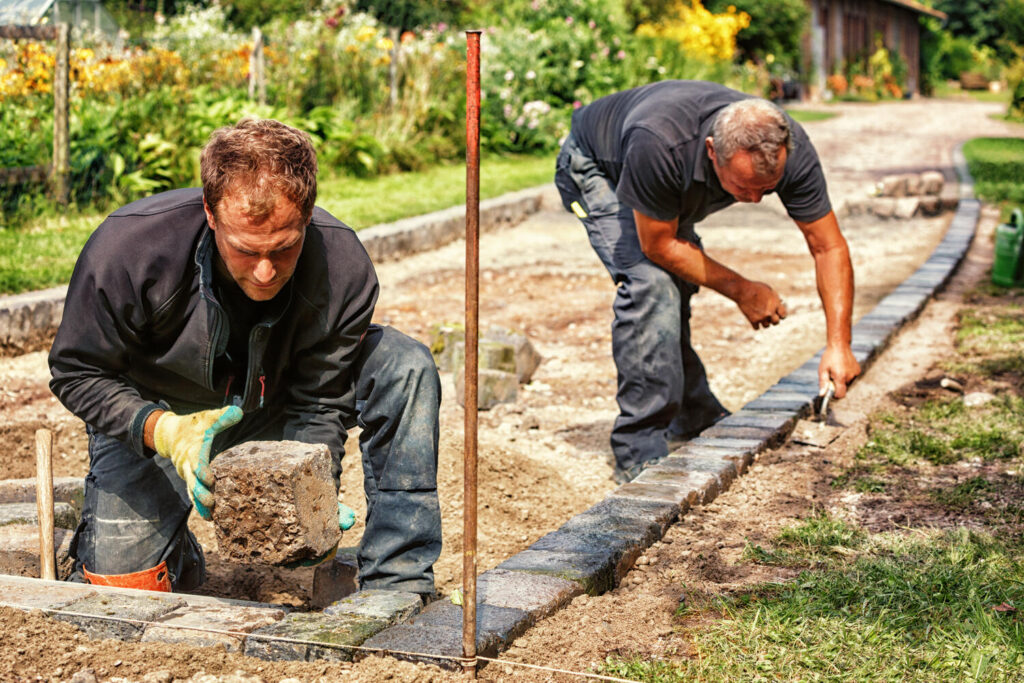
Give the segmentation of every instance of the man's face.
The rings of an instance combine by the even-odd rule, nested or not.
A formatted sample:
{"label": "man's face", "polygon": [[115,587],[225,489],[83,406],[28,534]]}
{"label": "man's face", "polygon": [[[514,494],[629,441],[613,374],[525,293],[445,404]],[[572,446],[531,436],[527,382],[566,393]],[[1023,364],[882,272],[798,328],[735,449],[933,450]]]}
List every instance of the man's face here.
{"label": "man's face", "polygon": [[758,176],[755,171],[751,154],[744,150],[737,151],[727,163],[723,164],[714,151],[713,140],[709,136],[706,140],[707,153],[712,161],[715,172],[723,189],[739,202],[758,203],[765,194],[775,189],[782,177],[787,155],[785,147],[779,150],[777,174],[770,176]]}
{"label": "man's face", "polygon": [[214,234],[218,255],[218,271],[232,278],[249,298],[255,301],[271,300],[284,286],[293,274],[302,249],[306,224],[293,202],[283,198],[278,201],[272,213],[263,221],[257,222],[247,213],[245,203],[229,191],[218,204],[216,217],[204,203],[208,222]]}

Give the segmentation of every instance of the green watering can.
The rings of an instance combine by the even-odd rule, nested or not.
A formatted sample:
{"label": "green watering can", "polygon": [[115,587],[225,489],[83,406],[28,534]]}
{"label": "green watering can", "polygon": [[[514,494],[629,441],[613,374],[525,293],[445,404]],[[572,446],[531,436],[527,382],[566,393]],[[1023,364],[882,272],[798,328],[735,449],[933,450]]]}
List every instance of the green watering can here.
{"label": "green watering can", "polygon": [[996,229],[994,262],[992,272],[992,280],[995,284],[1007,287],[1024,286],[1024,256],[1022,256],[1022,244],[1024,244],[1024,213],[1019,207],[1012,212],[1009,224],[999,224]]}

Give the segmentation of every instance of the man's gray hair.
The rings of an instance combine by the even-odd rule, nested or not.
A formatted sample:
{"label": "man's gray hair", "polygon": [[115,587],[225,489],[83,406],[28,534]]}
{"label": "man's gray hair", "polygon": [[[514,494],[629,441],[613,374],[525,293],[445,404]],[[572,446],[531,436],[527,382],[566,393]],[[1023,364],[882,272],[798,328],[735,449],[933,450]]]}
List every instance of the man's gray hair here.
{"label": "man's gray hair", "polygon": [[738,150],[744,150],[751,154],[755,172],[761,177],[775,176],[778,171],[778,155],[783,146],[789,153],[793,146],[790,126],[781,109],[767,100],[752,98],[733,102],[719,112],[713,124],[711,133],[715,152],[721,164],[727,164]]}

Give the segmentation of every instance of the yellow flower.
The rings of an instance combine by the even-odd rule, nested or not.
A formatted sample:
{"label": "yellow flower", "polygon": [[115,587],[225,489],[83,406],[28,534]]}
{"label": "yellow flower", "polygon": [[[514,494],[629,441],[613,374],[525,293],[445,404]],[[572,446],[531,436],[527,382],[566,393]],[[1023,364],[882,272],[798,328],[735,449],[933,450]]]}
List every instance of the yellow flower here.
{"label": "yellow flower", "polygon": [[377,41],[376,46],[379,49],[383,51],[389,51],[393,49],[394,45],[393,41],[391,39],[382,37]]}
{"label": "yellow flower", "polygon": [[361,42],[368,42],[377,36],[377,31],[375,28],[368,26],[363,26],[356,32],[356,39]]}

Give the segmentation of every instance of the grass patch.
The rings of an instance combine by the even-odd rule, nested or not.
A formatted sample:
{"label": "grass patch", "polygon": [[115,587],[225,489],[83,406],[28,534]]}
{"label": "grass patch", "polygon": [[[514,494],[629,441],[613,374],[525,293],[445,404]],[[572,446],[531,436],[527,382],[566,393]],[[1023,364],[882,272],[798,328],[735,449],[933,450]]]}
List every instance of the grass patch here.
{"label": "grass patch", "polygon": [[[318,204],[356,229],[442,209],[465,202],[465,166],[449,164],[425,171],[364,179],[330,175],[320,180]],[[45,215],[25,227],[14,229],[0,229],[0,295],[40,289],[67,283],[81,248],[106,214],[88,210],[65,217]],[[482,160],[480,197],[484,199],[550,182],[554,172],[554,155],[544,157],[524,156],[496,157]]]}
{"label": "grass patch", "polygon": [[1010,137],[1012,138],[976,138],[964,143],[963,150],[970,172],[975,181],[975,192],[983,199],[993,202],[1010,202],[1020,204],[1024,203],[1024,138]]}
{"label": "grass patch", "polygon": [[[1019,681],[1024,663],[1024,624],[1019,611],[1024,605],[1024,548],[1018,543],[1001,541],[986,535],[960,530],[952,532],[920,532],[911,536],[857,532],[859,548],[857,559],[822,570],[802,572],[794,582],[762,584],[718,600],[706,613],[685,618],[699,620],[699,625],[685,631],[692,638],[690,658],[648,661],[633,657],[611,657],[601,668],[601,672],[646,681],[725,680],[885,681],[894,680],[955,681]],[[795,537],[830,538],[804,523]]]}
{"label": "grass patch", "polygon": [[965,90],[961,88],[958,81],[947,81],[936,84],[934,90],[934,98],[941,98],[970,99],[980,102],[994,102],[1009,105],[1011,98],[1011,94],[1009,90],[1002,90],[995,92],[988,90]]}
{"label": "grass patch", "polygon": [[799,123],[813,122],[831,119],[837,116],[838,112],[833,112],[817,110],[791,109],[793,110],[786,109],[786,113],[790,115],[793,119]]}

